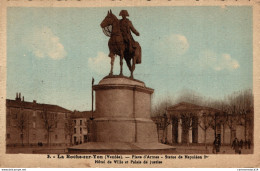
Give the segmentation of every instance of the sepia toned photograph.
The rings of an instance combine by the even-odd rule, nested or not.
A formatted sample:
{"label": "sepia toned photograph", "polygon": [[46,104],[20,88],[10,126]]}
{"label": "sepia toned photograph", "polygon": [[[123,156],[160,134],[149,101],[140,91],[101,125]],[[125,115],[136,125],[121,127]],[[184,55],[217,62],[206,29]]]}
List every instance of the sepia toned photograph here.
{"label": "sepia toned photograph", "polygon": [[5,124],[4,140],[4,154],[9,156],[25,154],[51,160],[79,158],[92,159],[94,164],[86,167],[99,167],[98,164],[109,164],[108,159],[120,159],[113,164],[148,164],[138,159],[149,159],[148,167],[178,158],[189,160],[203,160],[212,156],[250,156],[256,154],[255,123],[254,75],[253,68],[254,27],[253,6],[249,4],[238,6],[233,5],[179,6],[164,5],[138,6],[94,6],[88,7],[30,6],[7,6],[6,11],[6,88],[4,98],[5,111],[1,110]]}

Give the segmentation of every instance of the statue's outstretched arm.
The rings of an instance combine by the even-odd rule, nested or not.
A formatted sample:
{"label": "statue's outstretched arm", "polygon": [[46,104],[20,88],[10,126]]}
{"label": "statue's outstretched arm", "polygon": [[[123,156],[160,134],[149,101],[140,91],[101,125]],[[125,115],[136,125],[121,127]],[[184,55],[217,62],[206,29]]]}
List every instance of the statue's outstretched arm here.
{"label": "statue's outstretched arm", "polygon": [[129,23],[130,30],[136,35],[139,36],[140,35],[138,31],[136,30],[132,24],[131,20]]}

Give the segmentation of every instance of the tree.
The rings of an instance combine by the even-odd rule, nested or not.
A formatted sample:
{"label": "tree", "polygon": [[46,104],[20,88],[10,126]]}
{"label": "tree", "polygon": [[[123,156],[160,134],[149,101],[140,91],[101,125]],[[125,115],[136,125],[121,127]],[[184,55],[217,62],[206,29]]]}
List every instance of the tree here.
{"label": "tree", "polygon": [[195,91],[188,89],[183,89],[180,93],[180,94],[177,99],[176,97],[175,103],[185,102],[194,104],[199,105],[205,105],[206,101],[207,102],[205,97]]}
{"label": "tree", "polygon": [[57,124],[57,115],[56,113],[52,113],[48,112],[46,108],[44,108],[42,113],[42,117],[44,125],[44,127],[47,133],[47,143],[50,147],[51,141],[51,132],[53,132],[56,124]]}
{"label": "tree", "polygon": [[225,112],[224,115],[226,119],[224,120],[226,120],[225,124],[229,127],[230,131],[230,144],[232,144],[232,130],[234,130],[237,123],[236,119],[236,115],[235,117],[234,113],[231,113]]}
{"label": "tree", "polygon": [[23,109],[20,109],[20,113],[17,115],[17,119],[16,121],[17,127],[21,135],[22,146],[23,144],[24,146],[24,141],[23,143],[24,137],[24,131],[25,131],[28,120],[27,116],[23,111]]}
{"label": "tree", "polygon": [[[228,121],[226,120],[231,118],[229,116],[228,118],[227,111],[229,111],[230,107],[229,105],[228,107],[228,101],[225,99],[221,99],[223,100],[216,100],[212,102],[211,101],[210,107],[212,107],[216,109],[220,110],[220,111],[216,117],[216,119],[215,116],[212,117],[217,120],[216,121],[216,124],[224,126],[223,127],[223,144],[225,141],[225,130],[227,123],[228,122],[229,122],[228,124],[229,126],[227,127],[233,127],[233,121]],[[215,129],[215,126],[212,127]]]}
{"label": "tree", "polygon": [[232,95],[234,96],[233,105],[236,106],[237,112],[237,120],[240,125],[244,126],[244,135],[245,141],[248,137],[247,136],[248,124],[252,122],[253,118],[251,114],[253,113],[253,95],[251,90],[249,89],[250,90],[246,90],[238,92],[236,95]]}
{"label": "tree", "polygon": [[[252,137],[253,133],[253,117],[254,119],[253,113],[254,111],[253,94],[251,89],[244,90],[235,92],[221,99],[216,100],[211,98],[207,98],[192,90],[184,89],[177,98],[172,98],[166,97],[164,100],[158,101],[157,105],[154,105],[153,111],[153,115],[160,115],[164,114],[167,109],[167,107],[181,102],[185,102],[194,104],[202,106],[210,107],[218,110],[218,114],[211,115],[212,118],[206,118],[201,119],[199,126],[206,132],[211,122],[211,126],[215,131],[216,135],[216,126],[223,126],[223,143],[225,136],[225,129],[228,127],[230,130],[230,144],[232,141],[232,130],[236,130],[236,126],[239,125],[244,126],[244,136],[245,140]],[[182,114],[182,119],[186,119],[185,123],[183,123],[183,127],[185,127],[189,129],[192,124],[192,119],[189,118],[188,114]],[[203,127],[203,122],[207,123],[206,124],[206,131],[204,125]],[[188,134],[187,130],[184,130],[187,134],[184,134],[185,137]],[[212,122],[209,121],[212,119]]]}
{"label": "tree", "polygon": [[209,114],[203,113],[202,117],[203,118],[199,120],[199,124],[200,128],[204,131],[204,144],[206,149],[207,149],[206,140],[207,131],[211,126],[213,122],[213,119],[211,115]]}
{"label": "tree", "polygon": [[232,120],[228,121],[234,123],[244,126],[244,135],[245,141],[248,137],[247,136],[247,130],[254,131],[249,128],[248,127],[253,120],[253,97],[252,90],[250,89],[245,90],[236,92],[228,96],[229,109],[229,113],[232,113]]}
{"label": "tree", "polygon": [[189,112],[185,113],[181,113],[180,117],[181,115],[182,124],[181,122],[183,133],[182,135],[184,135],[184,142],[186,141],[189,146],[189,131],[192,127],[193,124],[192,119],[194,116],[195,115]]}
{"label": "tree", "polygon": [[68,115],[68,118],[65,124],[65,131],[66,135],[68,135],[70,139],[70,145],[72,145],[72,140],[74,132],[75,123],[71,114],[69,117]]}
{"label": "tree", "polygon": [[166,113],[167,107],[168,107],[174,104],[173,101],[173,99],[169,97],[164,98],[166,99],[160,100],[156,103],[158,104],[154,104],[152,110],[152,116],[163,115]]}

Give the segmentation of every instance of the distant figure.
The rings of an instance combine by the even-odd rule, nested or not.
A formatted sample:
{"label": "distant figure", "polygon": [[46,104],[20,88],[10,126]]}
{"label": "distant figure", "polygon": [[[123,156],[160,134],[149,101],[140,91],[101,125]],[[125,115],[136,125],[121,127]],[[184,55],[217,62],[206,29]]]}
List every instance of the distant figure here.
{"label": "distant figure", "polygon": [[168,144],[168,141],[166,136],[164,144]]}
{"label": "distant figure", "polygon": [[240,148],[240,144],[237,138],[235,138],[232,144],[232,148],[235,150],[235,154],[239,154]]}
{"label": "distant figure", "polygon": [[220,140],[217,138],[216,138],[213,143],[213,153],[215,153],[216,151],[216,153],[220,152]]}
{"label": "distant figure", "polygon": [[214,153],[215,155],[216,151],[216,140],[214,140],[213,144],[213,148],[212,153]]}
{"label": "distant figure", "polygon": [[244,143],[242,139],[240,141],[240,148],[243,149],[243,143]]}
{"label": "distant figure", "polygon": [[214,144],[216,144],[216,140],[214,140],[213,145],[212,153],[216,154],[215,153],[216,149],[216,145]]}
{"label": "distant figure", "polygon": [[252,140],[248,139],[248,149],[252,148],[251,147],[251,141]]}

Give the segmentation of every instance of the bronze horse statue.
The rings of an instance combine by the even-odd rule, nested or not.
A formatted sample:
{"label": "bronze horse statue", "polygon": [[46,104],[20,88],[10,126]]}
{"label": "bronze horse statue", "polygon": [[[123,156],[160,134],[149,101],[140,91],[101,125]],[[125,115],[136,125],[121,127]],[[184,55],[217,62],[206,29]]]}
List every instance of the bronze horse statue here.
{"label": "bronze horse statue", "polygon": [[[100,25],[106,35],[110,37],[108,44],[109,50],[110,52],[108,56],[111,58],[111,69],[109,75],[113,75],[113,68],[115,57],[117,54],[120,58],[120,73],[121,77],[123,75],[122,71],[123,67],[123,58],[125,59],[128,67],[131,73],[131,78],[133,78],[133,72],[135,69],[135,64],[137,64],[141,63],[141,48],[138,42],[135,42],[135,48],[133,52],[129,52],[127,45],[124,42],[122,34],[120,30],[120,24],[118,18],[113,14],[111,10],[109,11],[108,11],[107,15]],[[132,63],[131,65],[131,61],[132,59]]]}

